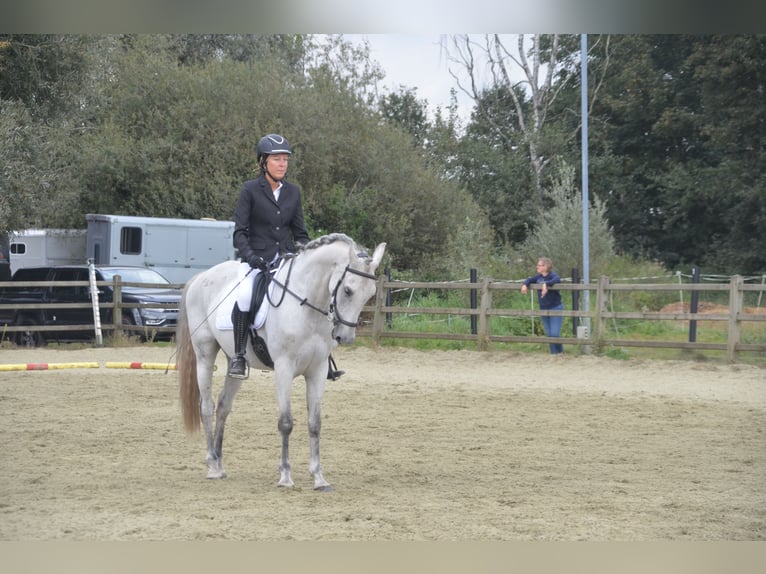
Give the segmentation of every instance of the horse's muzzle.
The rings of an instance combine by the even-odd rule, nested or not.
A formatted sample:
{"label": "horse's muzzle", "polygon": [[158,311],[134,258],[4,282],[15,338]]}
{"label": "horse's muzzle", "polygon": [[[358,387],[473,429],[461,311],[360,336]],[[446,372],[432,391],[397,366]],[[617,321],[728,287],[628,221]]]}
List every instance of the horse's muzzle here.
{"label": "horse's muzzle", "polygon": [[351,328],[344,327],[340,327],[333,331],[333,338],[338,344],[342,345],[346,345],[353,344],[355,340],[355,329]]}

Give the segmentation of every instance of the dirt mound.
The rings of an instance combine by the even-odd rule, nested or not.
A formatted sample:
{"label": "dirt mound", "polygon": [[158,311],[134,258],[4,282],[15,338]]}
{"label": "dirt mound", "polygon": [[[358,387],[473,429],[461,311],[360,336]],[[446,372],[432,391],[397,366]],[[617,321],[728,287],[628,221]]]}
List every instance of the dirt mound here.
{"label": "dirt mound", "polygon": [[[728,314],[728,306],[703,301],[698,303],[698,313],[713,314]],[[691,312],[689,303],[676,302],[664,306],[660,311],[664,313],[686,313]]]}
{"label": "dirt mound", "polygon": [[[701,314],[728,314],[728,306],[709,302],[702,301],[698,303],[698,308],[697,312]],[[690,312],[690,303],[675,302],[662,307],[661,312],[666,313],[679,313]],[[766,314],[766,307],[745,307],[744,312],[748,314]]]}

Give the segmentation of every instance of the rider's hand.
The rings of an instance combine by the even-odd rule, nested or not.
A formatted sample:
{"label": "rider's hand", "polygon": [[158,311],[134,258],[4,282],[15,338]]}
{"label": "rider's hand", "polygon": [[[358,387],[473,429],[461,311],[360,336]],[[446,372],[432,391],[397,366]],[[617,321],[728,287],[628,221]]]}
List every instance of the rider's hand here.
{"label": "rider's hand", "polygon": [[265,259],[258,255],[254,254],[249,257],[247,261],[250,266],[254,268],[258,269],[263,272],[268,272],[269,266]]}

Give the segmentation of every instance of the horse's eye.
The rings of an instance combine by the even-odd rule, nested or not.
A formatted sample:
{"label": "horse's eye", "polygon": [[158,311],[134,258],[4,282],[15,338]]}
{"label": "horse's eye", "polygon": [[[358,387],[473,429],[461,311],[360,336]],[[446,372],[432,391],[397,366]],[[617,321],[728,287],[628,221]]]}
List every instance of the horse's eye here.
{"label": "horse's eye", "polygon": [[353,293],[352,289],[346,286],[345,285],[343,290],[345,295],[349,297],[351,297],[351,296]]}

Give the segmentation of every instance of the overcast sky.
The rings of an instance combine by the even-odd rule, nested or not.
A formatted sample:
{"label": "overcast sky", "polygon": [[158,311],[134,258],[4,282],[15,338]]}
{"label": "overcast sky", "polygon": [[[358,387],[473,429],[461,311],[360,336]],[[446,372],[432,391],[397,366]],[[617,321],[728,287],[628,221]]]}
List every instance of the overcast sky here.
{"label": "overcast sky", "polygon": [[459,73],[460,71],[456,64],[448,62],[447,54],[440,44],[441,36],[437,34],[412,35],[406,34],[376,34],[354,35],[344,34],[345,40],[362,43],[365,39],[369,42],[371,58],[380,64],[386,75],[382,86],[389,91],[398,91],[399,87],[417,88],[417,99],[427,100],[431,109],[440,106],[444,109],[450,104],[450,88],[456,88],[460,109],[460,116],[466,121],[470,115],[471,105],[469,98],[460,92],[454,79],[450,74],[449,69]]}

